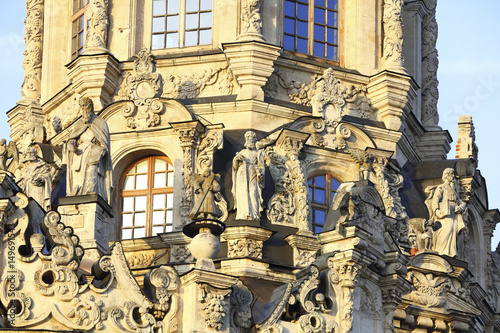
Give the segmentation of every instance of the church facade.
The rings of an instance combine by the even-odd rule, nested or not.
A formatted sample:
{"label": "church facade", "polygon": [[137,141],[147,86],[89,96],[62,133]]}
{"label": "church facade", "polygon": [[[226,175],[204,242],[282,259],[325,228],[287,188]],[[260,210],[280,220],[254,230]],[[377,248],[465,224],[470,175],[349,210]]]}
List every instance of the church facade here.
{"label": "church facade", "polygon": [[500,211],[489,207],[485,181],[478,168],[478,152],[471,116],[459,116],[455,159],[447,159],[453,138],[439,126],[436,0],[127,0],[26,0],[23,98],[8,112],[11,140],[0,140],[0,233],[2,237],[0,263],[0,327],[7,332],[49,331],[290,333],[431,332],[500,332],[500,253],[490,250],[493,232],[500,219]]}

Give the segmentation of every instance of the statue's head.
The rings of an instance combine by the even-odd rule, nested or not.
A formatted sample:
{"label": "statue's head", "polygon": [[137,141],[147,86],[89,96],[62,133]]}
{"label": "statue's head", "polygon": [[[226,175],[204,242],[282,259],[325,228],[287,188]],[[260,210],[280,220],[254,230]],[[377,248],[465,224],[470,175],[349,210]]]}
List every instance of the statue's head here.
{"label": "statue's head", "polygon": [[38,156],[37,154],[37,150],[36,149],[32,147],[28,147],[26,150],[26,161],[36,161]]}
{"label": "statue's head", "polygon": [[256,147],[256,142],[257,140],[255,132],[251,131],[247,131],[245,134],[245,147],[248,149],[255,149]]}
{"label": "statue's head", "polygon": [[91,99],[87,97],[84,97],[79,100],[79,104],[83,120],[87,123],[89,121],[93,113],[94,109],[93,103]]}
{"label": "statue's head", "polygon": [[443,172],[443,173],[442,177],[443,181],[453,182],[455,179],[455,173],[453,168],[446,168]]}

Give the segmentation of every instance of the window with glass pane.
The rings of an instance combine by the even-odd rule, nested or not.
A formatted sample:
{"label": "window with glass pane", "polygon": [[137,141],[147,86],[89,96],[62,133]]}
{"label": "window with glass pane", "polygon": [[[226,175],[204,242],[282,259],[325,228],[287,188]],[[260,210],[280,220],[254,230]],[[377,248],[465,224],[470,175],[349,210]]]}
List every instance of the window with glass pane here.
{"label": "window with glass pane", "polygon": [[284,0],[284,49],[296,52],[312,55],[338,61],[338,0]]}
{"label": "window with glass pane", "polygon": [[86,28],[85,12],[88,6],[89,0],[73,0],[73,14],[71,18],[72,26],[72,37],[71,54],[71,58],[74,59],[82,53],[84,44]]}
{"label": "window with glass pane", "polygon": [[172,230],[173,216],[173,183],[174,177],[173,168],[168,158],[159,156],[152,156],[135,162],[127,168],[120,181],[120,195],[121,239],[130,239],[153,236],[159,233],[167,232]]}
{"label": "window with glass pane", "polygon": [[309,180],[308,184],[311,203],[311,209],[314,232],[317,233],[321,232],[324,226],[326,218],[336,191],[340,184],[337,180],[330,175],[320,175]]}
{"label": "window with glass pane", "polygon": [[152,44],[152,49],[177,48],[177,47],[201,45],[212,43],[212,0],[153,0]]}

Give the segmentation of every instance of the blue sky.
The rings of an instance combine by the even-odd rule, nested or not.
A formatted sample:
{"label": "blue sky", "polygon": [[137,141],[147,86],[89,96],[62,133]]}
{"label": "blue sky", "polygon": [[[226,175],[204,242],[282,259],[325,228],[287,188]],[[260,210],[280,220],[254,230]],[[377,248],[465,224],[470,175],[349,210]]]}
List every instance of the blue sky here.
{"label": "blue sky", "polygon": [[[438,47],[440,63],[438,75],[440,92],[439,107],[441,128],[448,129],[454,140],[457,138],[457,125],[458,115],[471,114],[475,123],[477,142],[479,149],[479,168],[482,174],[487,180],[490,209],[500,207],[500,176],[498,176],[499,151],[500,139],[495,137],[495,133],[500,133],[500,113],[498,99],[500,95],[500,21],[497,16],[500,11],[500,0],[483,0],[471,5],[470,1],[462,0],[438,0],[437,16],[439,27]],[[7,122],[6,112],[21,98],[20,91],[23,77],[22,62],[25,8],[24,1],[17,0],[6,3],[0,12],[0,138],[7,138],[10,131]],[[500,226],[494,237],[492,248],[496,248],[500,238]],[[449,157],[454,158],[455,146],[453,142]]]}

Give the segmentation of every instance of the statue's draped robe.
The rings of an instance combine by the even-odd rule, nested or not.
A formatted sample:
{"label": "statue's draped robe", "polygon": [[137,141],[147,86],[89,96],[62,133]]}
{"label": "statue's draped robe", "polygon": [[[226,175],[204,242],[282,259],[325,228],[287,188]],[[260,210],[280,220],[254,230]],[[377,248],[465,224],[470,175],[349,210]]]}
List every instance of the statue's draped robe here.
{"label": "statue's draped robe", "polygon": [[110,138],[108,126],[102,118],[92,115],[89,124],[80,119],[71,133],[69,140],[74,140],[74,146],[82,152],[79,154],[67,150],[65,154],[67,157],[67,196],[74,196],[95,193],[99,194],[103,199],[109,202],[112,185],[112,164],[110,154]]}
{"label": "statue's draped robe", "polygon": [[261,150],[242,149],[237,155],[233,161],[233,172],[232,170],[233,184],[232,191],[234,198],[234,206],[236,209],[236,219],[247,220],[259,220],[262,209],[262,198],[263,178],[265,167],[263,154]]}
{"label": "statue's draped robe", "polygon": [[465,226],[462,216],[462,213],[456,213],[455,208],[463,205],[463,203],[454,187],[449,184],[445,183],[438,186],[435,191],[432,201],[433,213],[433,218],[441,224],[441,227],[434,232],[433,239],[433,249],[440,254],[451,256],[452,257],[457,255],[457,238],[458,234]]}

